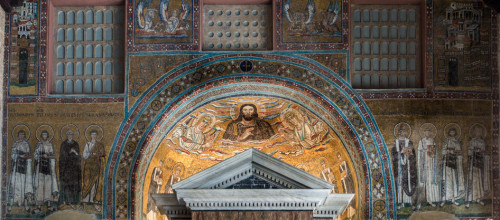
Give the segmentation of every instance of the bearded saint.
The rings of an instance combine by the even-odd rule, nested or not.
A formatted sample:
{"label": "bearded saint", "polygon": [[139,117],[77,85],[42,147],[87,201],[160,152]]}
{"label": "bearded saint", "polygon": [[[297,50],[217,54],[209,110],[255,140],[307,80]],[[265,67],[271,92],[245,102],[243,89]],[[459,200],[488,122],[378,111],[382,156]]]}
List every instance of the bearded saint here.
{"label": "bearded saint", "polygon": [[463,162],[462,149],[461,142],[456,139],[456,129],[452,128],[448,132],[448,138],[444,142],[442,148],[442,159],[443,163],[442,170],[442,189],[441,193],[442,201],[441,206],[445,206],[444,205],[446,201],[450,201],[456,205],[460,205],[456,200],[463,196],[465,191],[464,182]]}
{"label": "bearded saint", "polygon": [[241,106],[240,111],[239,117],[235,120],[229,123],[225,132],[222,139],[228,139],[234,141],[243,141],[254,140],[258,141],[268,139],[274,135],[275,133],[270,124],[263,120],[258,117],[257,108],[254,104],[245,104]]}

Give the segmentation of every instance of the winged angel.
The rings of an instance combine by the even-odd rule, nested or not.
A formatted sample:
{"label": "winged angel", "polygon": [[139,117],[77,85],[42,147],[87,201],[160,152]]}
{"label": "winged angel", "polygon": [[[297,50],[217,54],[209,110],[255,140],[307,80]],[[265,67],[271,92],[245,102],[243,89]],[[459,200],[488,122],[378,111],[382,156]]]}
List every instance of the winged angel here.
{"label": "winged angel", "polygon": [[323,33],[331,33],[339,31],[337,25],[340,15],[340,6],[338,2],[333,3],[331,0],[329,6],[326,11],[320,12],[318,16],[319,20],[314,22],[314,18],[316,11],[314,0],[309,0],[304,11],[291,11],[290,4],[291,0],[287,0],[284,5],[284,14],[287,21],[291,23],[289,30],[295,35],[319,35]]}
{"label": "winged angel", "polygon": [[[147,32],[166,33],[169,35],[183,35],[189,28],[189,24],[185,22],[188,18],[191,10],[190,5],[186,1],[182,0],[180,9],[169,9],[170,0],[161,0],[159,6],[158,10],[147,8],[151,5],[152,0],[139,1],[136,9],[137,13],[137,21],[139,29],[141,29]],[[161,23],[154,23],[155,19],[156,13],[158,13]]]}

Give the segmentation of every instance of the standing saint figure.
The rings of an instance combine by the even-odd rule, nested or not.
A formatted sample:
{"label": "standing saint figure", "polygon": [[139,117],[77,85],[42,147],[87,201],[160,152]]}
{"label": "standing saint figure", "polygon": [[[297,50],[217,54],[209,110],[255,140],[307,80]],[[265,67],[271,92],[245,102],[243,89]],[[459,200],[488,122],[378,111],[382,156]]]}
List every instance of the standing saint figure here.
{"label": "standing saint figure", "polygon": [[165,187],[164,193],[170,194],[174,193],[172,186],[176,183],[181,181],[182,169],[181,165],[179,165],[174,168],[173,172],[169,178],[169,179]]}
{"label": "standing saint figure", "polygon": [[330,167],[327,166],[327,160],[325,159],[321,159],[320,162],[321,178],[326,181],[333,184],[332,193],[339,193],[339,191],[337,187],[337,182],[335,178],[334,174]]}
{"label": "standing saint figure", "polygon": [[47,202],[47,206],[49,210],[54,211],[52,206],[56,200],[58,193],[58,188],[57,177],[55,171],[55,164],[56,162],[53,144],[49,140],[49,134],[47,130],[43,130],[40,135],[41,140],[37,143],[35,149],[34,153],[35,163],[34,180],[35,198],[35,202],[37,206],[36,212],[40,212],[42,205]]}
{"label": "standing saint figure", "polygon": [[259,141],[268,139],[274,135],[275,133],[273,129],[269,123],[263,120],[258,117],[257,107],[253,104],[243,104],[240,109],[239,117],[235,120],[230,122],[227,127],[225,132],[223,135],[223,139],[228,139],[234,141],[239,141],[241,142],[250,140],[254,140]]}
{"label": "standing saint figure", "polygon": [[461,142],[456,139],[457,133],[456,128],[450,128],[448,131],[448,137],[444,142],[442,146],[442,179],[441,198],[442,202],[440,206],[443,207],[446,201],[450,201],[457,206],[460,205],[456,200],[463,196],[465,191],[464,182],[463,162],[462,149]]}
{"label": "standing saint figure", "polygon": [[412,141],[407,137],[407,130],[401,125],[398,131],[398,136],[394,143],[393,147],[391,151],[393,170],[394,176],[396,180],[397,201],[398,205],[398,209],[402,208],[408,203],[413,206],[413,209],[415,209],[412,198],[416,190],[417,185],[416,164],[416,157],[415,152]]}
{"label": "standing saint figure", "polygon": [[26,210],[29,211],[29,206],[28,202],[29,198],[33,196],[32,173],[31,167],[32,163],[30,148],[29,144],[26,139],[26,133],[23,129],[17,132],[18,140],[13,144],[12,149],[11,155],[12,163],[8,196],[8,202],[10,206],[8,208],[9,212],[11,209],[11,205],[15,205],[19,206],[24,205]]}
{"label": "standing saint figure", "polygon": [[417,154],[418,156],[418,177],[420,188],[424,190],[418,194],[421,194],[425,192],[425,199],[433,208],[437,205],[433,203],[440,203],[440,190],[439,167],[439,158],[434,139],[432,136],[432,132],[431,129],[424,129],[424,137],[419,141]]}
{"label": "standing saint figure", "polygon": [[157,194],[160,193],[160,190],[163,183],[163,172],[161,168],[163,165],[163,160],[160,160],[159,165],[160,166],[154,167],[151,177],[148,193],[147,210],[147,219],[150,220],[156,220],[157,218],[158,210],[156,206],[155,202],[152,196],[153,194]]}
{"label": "standing saint figure", "polygon": [[354,187],[354,183],[351,172],[345,160],[342,158],[340,153],[337,153],[337,157],[340,161],[339,170],[340,168],[342,187],[343,187],[344,193],[355,193]]}
{"label": "standing saint figure", "polygon": [[74,135],[74,130],[66,130],[66,137],[68,138],[61,143],[59,161],[60,192],[59,202],[63,205],[69,204],[72,209],[76,209],[76,205],[80,205],[81,189],[81,175],[82,177],[81,168],[81,157],[79,148],[79,144],[73,139]]}
{"label": "standing saint figure", "polygon": [[82,195],[83,201],[94,204],[94,208],[98,211],[101,211],[99,204],[103,203],[102,202],[102,178],[104,166],[104,162],[105,152],[104,146],[101,142],[97,140],[98,132],[97,130],[91,130],[90,133],[91,140],[87,142],[84,148],[83,155],[83,178]]}
{"label": "standing saint figure", "polygon": [[[175,193],[174,192],[172,186],[176,183],[181,181],[182,171],[182,165],[180,164],[176,166],[175,166],[173,170],[173,172],[170,176],[166,184],[164,191],[164,193],[171,194]],[[164,215],[163,218],[164,220],[168,220],[169,219],[168,216]]]}
{"label": "standing saint figure", "polygon": [[[347,163],[342,157],[340,153],[337,153],[337,157],[340,162],[339,168],[341,176],[341,181],[343,189],[343,193],[355,193],[354,187],[354,183],[350,169],[347,164]],[[353,204],[357,203],[355,202],[356,198],[355,197],[347,209],[347,215],[351,220],[354,215],[355,213],[355,209],[353,205]]]}
{"label": "standing saint figure", "polygon": [[485,196],[485,183],[487,182],[483,174],[490,171],[485,169],[484,157],[486,148],[486,144],[482,137],[482,128],[477,126],[474,130],[474,136],[470,142],[468,150],[468,172],[467,189],[466,202],[467,200],[466,208],[469,208],[470,202],[476,202],[482,205],[485,203],[480,200]]}

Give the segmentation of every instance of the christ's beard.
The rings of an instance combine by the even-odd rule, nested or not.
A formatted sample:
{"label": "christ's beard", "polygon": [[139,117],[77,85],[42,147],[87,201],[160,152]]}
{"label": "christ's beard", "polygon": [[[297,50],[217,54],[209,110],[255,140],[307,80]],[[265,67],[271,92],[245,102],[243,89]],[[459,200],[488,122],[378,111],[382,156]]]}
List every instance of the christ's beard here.
{"label": "christ's beard", "polygon": [[254,116],[250,115],[251,116],[243,115],[243,117],[246,121],[250,121],[254,119]]}

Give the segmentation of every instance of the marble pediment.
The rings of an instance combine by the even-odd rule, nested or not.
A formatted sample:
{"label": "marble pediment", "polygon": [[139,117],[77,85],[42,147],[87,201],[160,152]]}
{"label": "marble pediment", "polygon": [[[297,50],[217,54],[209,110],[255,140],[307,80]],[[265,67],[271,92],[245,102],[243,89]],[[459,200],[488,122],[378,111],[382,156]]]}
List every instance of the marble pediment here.
{"label": "marble pediment", "polygon": [[244,211],[258,210],[269,211],[293,210],[302,211],[312,211],[313,217],[334,218],[344,212],[353,198],[355,194],[339,194],[331,193],[333,185],[319,178],[256,149],[251,148],[173,185],[174,194],[152,194],[155,202],[161,212],[172,217],[189,217],[192,211],[210,211],[221,210]]}

